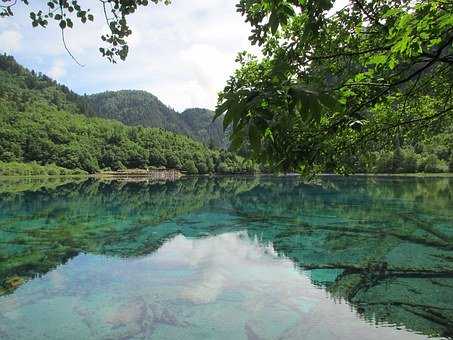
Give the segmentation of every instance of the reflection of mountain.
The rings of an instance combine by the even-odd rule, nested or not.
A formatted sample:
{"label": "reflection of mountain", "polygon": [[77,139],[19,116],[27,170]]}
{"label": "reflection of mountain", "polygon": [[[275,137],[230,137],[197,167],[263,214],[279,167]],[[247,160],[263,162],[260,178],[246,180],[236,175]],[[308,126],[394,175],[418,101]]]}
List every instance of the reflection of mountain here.
{"label": "reflection of mountain", "polygon": [[[80,252],[126,257],[137,256],[152,253],[170,238],[178,234],[193,238],[233,231],[246,230],[250,238],[266,243],[271,242],[278,253],[292,259],[302,268],[308,269],[313,282],[325,288],[332,296],[350,301],[359,313],[369,320],[396,323],[426,334],[453,336],[453,210],[453,179],[326,179],[316,185],[303,184],[299,179],[233,179],[229,178],[199,179],[163,184],[112,184],[93,182],[78,184],[67,184],[55,189],[4,195],[0,199],[0,274],[4,292],[11,291],[26,278],[45,273]],[[203,220],[196,219],[198,211],[203,213]],[[217,218],[226,215],[228,219]]]}
{"label": "reflection of mountain", "polygon": [[[336,303],[323,290],[312,284],[309,276],[295,267],[292,261],[275,253],[271,245],[264,245],[256,239],[249,239],[246,230],[205,237],[190,238],[179,235],[167,241],[155,252],[149,255],[125,259],[87,254],[80,255],[40,278],[32,281],[14,293],[0,298],[0,333],[3,340],[39,338],[39,334],[46,334],[46,339],[51,338],[81,339],[231,339],[243,340],[264,339],[293,339],[316,340],[322,339],[413,340],[425,338],[404,330],[397,330],[393,327],[377,327],[358,318],[347,303]],[[205,220],[206,214],[192,214],[190,221],[199,224]],[[218,219],[229,218],[217,214]],[[62,309],[65,317],[61,318]]]}
{"label": "reflection of mountain", "polygon": [[[427,334],[440,334],[444,336],[453,336],[453,216],[453,183],[452,179],[430,180],[382,180],[374,182],[363,179],[338,179],[324,183],[326,188],[321,190],[312,186],[300,186],[288,192],[283,189],[289,185],[270,186],[264,190],[257,188],[240,196],[240,200],[236,202],[237,211],[245,221],[254,219],[254,229],[274,245],[274,249],[292,259],[302,267],[315,269],[312,276],[312,281],[323,285],[332,296],[350,301],[364,317],[375,322],[393,322]],[[264,202],[272,197],[273,210],[265,210],[260,202]],[[277,219],[279,228],[275,228]]]}
{"label": "reflection of mountain", "polygon": [[[148,254],[156,250],[165,240],[182,231],[178,229],[170,229],[158,224],[162,222],[201,208],[210,201],[223,197],[231,197],[256,185],[255,181],[227,180],[217,181],[194,179],[181,181],[156,184],[128,183],[105,183],[93,181],[62,185],[58,189],[30,191],[2,195],[0,199],[0,241],[3,245],[0,249],[0,283],[2,278],[21,277],[32,277],[37,274],[43,274],[81,252],[126,257]],[[8,285],[4,286],[8,291]]]}

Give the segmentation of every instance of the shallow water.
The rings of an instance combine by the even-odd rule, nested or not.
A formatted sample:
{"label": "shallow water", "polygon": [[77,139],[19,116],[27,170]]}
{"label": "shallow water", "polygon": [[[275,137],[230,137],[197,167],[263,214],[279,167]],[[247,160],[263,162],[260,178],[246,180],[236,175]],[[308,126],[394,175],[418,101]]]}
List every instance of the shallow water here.
{"label": "shallow water", "polygon": [[328,178],[308,184],[297,178],[226,178],[181,180],[173,183],[106,183],[91,181],[58,185],[0,185],[0,339],[396,339],[451,338],[453,334],[453,179],[379,178]]}

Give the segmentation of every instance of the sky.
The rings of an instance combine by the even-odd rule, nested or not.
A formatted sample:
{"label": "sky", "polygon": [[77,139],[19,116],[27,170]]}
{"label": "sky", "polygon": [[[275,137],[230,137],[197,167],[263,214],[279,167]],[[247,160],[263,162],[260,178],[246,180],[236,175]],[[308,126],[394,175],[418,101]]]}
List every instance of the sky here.
{"label": "sky", "polygon": [[[251,48],[248,39],[250,28],[236,11],[234,0],[173,0],[171,5],[151,5],[143,8],[128,18],[133,32],[129,40],[130,51],[126,62],[119,62],[113,65],[100,55],[98,49],[102,44],[100,37],[106,30],[105,23],[95,10],[95,22],[84,25],[76,23],[73,30],[67,30],[66,41],[71,51],[85,67],[78,66],[65,51],[60,36],[60,30],[53,24],[46,29],[32,28],[28,13],[30,8],[22,4],[16,5],[14,18],[0,18],[0,52],[13,55],[19,63],[27,67],[46,74],[64,84],[79,94],[89,94],[109,90],[132,89],[146,90],[157,96],[167,105],[179,111],[192,107],[200,107],[214,109],[218,94],[236,67],[234,60],[238,52]],[[87,0],[79,2],[94,10],[96,2]]]}

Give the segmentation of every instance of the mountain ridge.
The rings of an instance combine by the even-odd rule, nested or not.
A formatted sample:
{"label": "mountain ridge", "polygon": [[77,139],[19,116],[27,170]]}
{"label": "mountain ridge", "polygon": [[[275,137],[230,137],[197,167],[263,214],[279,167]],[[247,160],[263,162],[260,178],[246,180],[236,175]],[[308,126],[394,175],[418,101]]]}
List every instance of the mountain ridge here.
{"label": "mountain ridge", "polygon": [[158,97],[151,93],[143,90],[121,90],[117,91],[107,91],[95,94],[84,96],[88,110],[88,115],[117,120],[129,126],[138,126],[162,128],[172,132],[183,134],[212,147],[224,148],[228,145],[223,129],[222,122],[219,120],[213,121],[214,116],[214,112],[205,108],[188,108],[180,113],[163,103]]}
{"label": "mountain ridge", "polygon": [[220,119],[213,121],[214,112],[205,108],[189,108],[180,113],[165,104],[156,96],[148,91],[140,90],[128,90],[108,91],[92,94],[80,95],[42,73],[29,70],[18,64],[14,57],[4,54],[0,60],[0,69],[6,70],[11,74],[18,76],[23,76],[25,72],[29,72],[31,76],[26,78],[26,86],[32,87],[38,84],[37,78],[41,87],[54,87],[65,95],[67,100],[53,103],[59,108],[74,113],[80,113],[90,117],[97,117],[117,120],[128,126],[139,126],[164,129],[176,133],[188,136],[208,146],[226,149],[229,144],[223,130],[223,124]]}
{"label": "mountain ridge", "polygon": [[[85,96],[81,96],[43,74],[31,71],[17,63],[13,57],[0,53],[0,161],[10,165],[28,163],[51,166],[54,173],[55,166],[67,169],[80,169],[93,174],[103,170],[143,169],[159,167],[182,170],[190,174],[225,173],[241,173],[255,171],[256,167],[254,163],[224,149],[210,148],[191,137],[166,130],[161,128],[137,126],[128,126],[117,120],[98,117],[93,113]],[[147,100],[157,101],[156,97],[146,94]]]}

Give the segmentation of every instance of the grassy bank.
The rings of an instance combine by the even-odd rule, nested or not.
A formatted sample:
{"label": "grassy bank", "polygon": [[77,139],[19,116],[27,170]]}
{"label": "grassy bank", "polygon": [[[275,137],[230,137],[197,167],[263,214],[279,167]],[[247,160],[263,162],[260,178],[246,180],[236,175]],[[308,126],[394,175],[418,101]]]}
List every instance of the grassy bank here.
{"label": "grassy bank", "polygon": [[0,177],[41,177],[64,176],[86,176],[88,172],[78,169],[68,169],[57,166],[53,164],[47,165],[40,165],[35,162],[28,163],[10,162],[0,162]]}
{"label": "grassy bank", "polygon": [[[453,173],[444,173],[440,172],[438,173],[393,173],[395,174],[389,173],[366,173],[352,174],[349,176],[377,177],[408,177],[427,178],[431,177],[444,178],[453,177]],[[324,174],[321,176],[329,176],[329,174]]]}
{"label": "grassy bank", "polygon": [[71,183],[78,183],[86,181],[88,179],[84,176],[52,176],[43,177],[45,176],[15,177],[5,176],[0,178],[0,196],[6,194],[14,194],[22,192],[33,192],[43,190],[52,190],[64,185]]}

